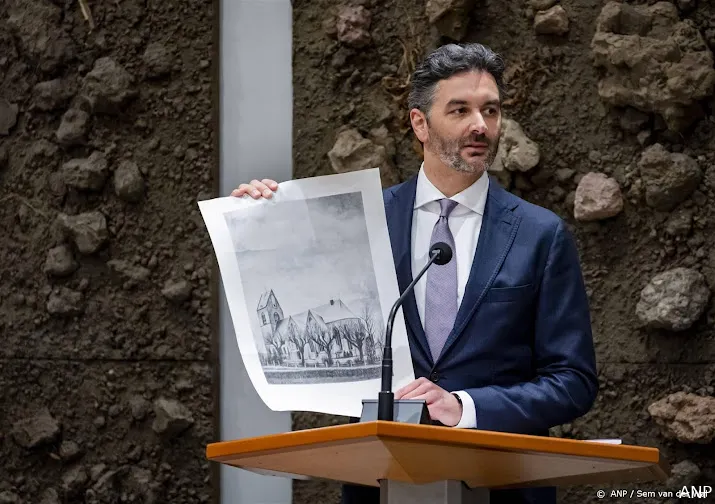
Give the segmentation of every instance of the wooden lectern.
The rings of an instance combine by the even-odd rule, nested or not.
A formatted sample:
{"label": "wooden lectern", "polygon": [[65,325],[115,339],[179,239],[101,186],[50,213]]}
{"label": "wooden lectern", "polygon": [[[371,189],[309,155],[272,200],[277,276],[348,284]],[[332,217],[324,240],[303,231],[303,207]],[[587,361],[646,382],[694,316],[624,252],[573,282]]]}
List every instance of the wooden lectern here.
{"label": "wooden lectern", "polygon": [[368,422],[312,429],[209,444],[206,453],[208,459],[255,472],[299,479],[316,478],[381,487],[381,503],[397,504],[442,503],[448,504],[489,503],[489,489],[536,486],[555,486],[579,484],[607,484],[665,480],[670,469],[657,448],[653,448],[554,438],[395,422],[373,421]]}

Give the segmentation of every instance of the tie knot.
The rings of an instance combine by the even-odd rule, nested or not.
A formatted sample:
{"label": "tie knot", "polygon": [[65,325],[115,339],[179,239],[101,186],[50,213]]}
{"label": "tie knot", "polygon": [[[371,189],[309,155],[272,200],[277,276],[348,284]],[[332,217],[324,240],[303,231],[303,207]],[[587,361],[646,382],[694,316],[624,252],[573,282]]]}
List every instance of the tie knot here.
{"label": "tie knot", "polygon": [[448,217],[452,210],[457,206],[458,202],[445,198],[439,200],[440,205],[441,209],[440,217]]}

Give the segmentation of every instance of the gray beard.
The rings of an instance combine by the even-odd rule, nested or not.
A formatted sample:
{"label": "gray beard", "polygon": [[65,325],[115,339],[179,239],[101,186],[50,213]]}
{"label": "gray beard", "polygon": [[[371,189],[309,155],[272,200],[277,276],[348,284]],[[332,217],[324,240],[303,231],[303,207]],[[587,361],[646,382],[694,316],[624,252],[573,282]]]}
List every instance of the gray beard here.
{"label": "gray beard", "polygon": [[475,165],[469,163],[459,154],[460,146],[460,141],[444,142],[440,136],[434,136],[434,146],[436,152],[443,163],[456,171],[469,174],[488,171],[494,162],[498,150],[499,140],[490,145],[486,158]]}

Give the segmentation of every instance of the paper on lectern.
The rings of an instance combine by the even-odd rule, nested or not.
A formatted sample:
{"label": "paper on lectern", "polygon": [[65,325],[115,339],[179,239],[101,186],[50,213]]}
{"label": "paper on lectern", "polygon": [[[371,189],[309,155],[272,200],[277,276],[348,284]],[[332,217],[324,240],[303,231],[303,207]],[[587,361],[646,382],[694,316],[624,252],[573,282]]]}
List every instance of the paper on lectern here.
{"label": "paper on lectern", "polygon": [[[215,251],[240,353],[253,385],[267,406],[274,411],[311,411],[337,415],[360,416],[363,399],[376,399],[380,388],[381,361],[385,327],[390,309],[400,295],[388,233],[378,168],[342,174],[295,180],[282,183],[271,199],[220,197],[198,203]],[[404,320],[400,309],[395,320],[393,332],[393,390],[413,381],[414,375]]]}

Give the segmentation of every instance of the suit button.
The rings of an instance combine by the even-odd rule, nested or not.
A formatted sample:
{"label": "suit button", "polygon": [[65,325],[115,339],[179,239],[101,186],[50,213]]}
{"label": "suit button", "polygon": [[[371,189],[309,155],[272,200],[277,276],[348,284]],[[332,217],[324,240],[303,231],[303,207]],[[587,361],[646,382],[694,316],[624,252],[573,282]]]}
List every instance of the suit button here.
{"label": "suit button", "polygon": [[439,375],[437,372],[432,372],[429,377],[429,378],[431,381],[437,383],[435,382],[439,381],[440,376]]}

